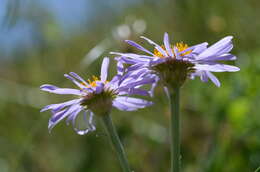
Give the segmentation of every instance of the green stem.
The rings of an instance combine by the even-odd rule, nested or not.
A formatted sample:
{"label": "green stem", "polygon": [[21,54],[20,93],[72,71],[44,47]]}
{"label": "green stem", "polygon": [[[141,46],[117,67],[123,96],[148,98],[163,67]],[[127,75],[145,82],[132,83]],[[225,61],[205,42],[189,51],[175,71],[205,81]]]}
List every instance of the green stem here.
{"label": "green stem", "polygon": [[107,114],[102,117],[103,122],[108,134],[115,149],[117,154],[117,156],[120,162],[120,164],[124,172],[131,172],[130,165],[129,167],[128,161],[126,157],[126,154],[124,150],[123,146],[121,142],[114,126],[111,118],[109,114]]}
{"label": "green stem", "polygon": [[170,91],[170,95],[171,113],[171,154],[171,172],[179,172],[180,170],[180,123],[179,104],[180,98],[179,96],[180,92],[180,88],[178,87],[175,88],[168,91]]}

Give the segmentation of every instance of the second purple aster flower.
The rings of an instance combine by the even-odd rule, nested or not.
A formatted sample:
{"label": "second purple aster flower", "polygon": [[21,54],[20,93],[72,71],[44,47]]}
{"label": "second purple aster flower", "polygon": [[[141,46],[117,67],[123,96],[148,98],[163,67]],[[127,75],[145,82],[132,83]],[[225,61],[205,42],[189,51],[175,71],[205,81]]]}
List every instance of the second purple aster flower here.
{"label": "second purple aster flower", "polygon": [[[79,87],[79,89],[65,88],[61,88],[51,85],[47,84],[40,86],[41,90],[57,94],[68,94],[78,96],[75,99],[61,103],[48,105],[41,110],[41,112],[48,110],[51,110],[52,114],[53,114],[49,121],[49,131],[58,123],[62,120],[66,118],[68,124],[71,122],[78,134],[82,135],[94,130],[96,129],[93,123],[93,118],[94,114],[99,116],[108,115],[112,107],[115,107],[120,110],[127,111],[132,111],[152,105],[152,102],[144,100],[139,98],[129,97],[129,95],[149,95],[148,91],[141,89],[140,87],[146,84],[150,84],[154,82],[154,78],[149,76],[143,77],[129,77],[123,76],[123,67],[119,62],[118,67],[118,73],[111,81],[107,81],[108,70],[109,62],[109,58],[104,58],[101,69],[101,73],[100,78],[94,76],[92,81],[90,80],[86,81],[74,72],[70,72],[70,75],[66,74],[64,76],[69,79],[75,84]],[[84,118],[86,123],[88,127],[83,130],[79,129],[76,125],[76,120],[81,111],[83,112]]]}

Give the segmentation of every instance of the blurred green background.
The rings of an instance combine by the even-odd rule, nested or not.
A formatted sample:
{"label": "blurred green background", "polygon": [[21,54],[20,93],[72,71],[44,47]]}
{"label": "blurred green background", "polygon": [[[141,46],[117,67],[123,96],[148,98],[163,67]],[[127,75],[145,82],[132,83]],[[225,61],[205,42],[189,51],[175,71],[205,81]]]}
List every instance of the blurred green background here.
{"label": "blurred green background", "polygon": [[[123,40],[129,39],[144,43],[138,36],[144,35],[161,44],[164,31],[168,32],[172,41],[183,41],[191,45],[206,41],[211,44],[228,35],[234,35],[234,48],[232,52],[239,58],[235,63],[242,70],[236,73],[226,73],[216,74],[223,85],[219,88],[215,87],[212,83],[203,83],[198,79],[186,82],[182,90],[181,97],[182,142],[181,148],[183,172],[254,172],[256,168],[260,166],[260,90],[260,21],[260,0],[220,0],[216,1],[200,0],[163,0],[159,1],[153,0],[79,0],[75,1],[65,0],[0,0],[0,172],[119,172],[120,168],[114,152],[98,118],[96,118],[97,131],[84,136],[77,135],[71,127],[62,122],[55,127],[50,135],[47,130],[48,120],[51,114],[47,112],[40,114],[39,109],[48,104],[69,100],[71,96],[59,96],[39,91],[39,86],[46,83],[52,84],[62,87],[70,87],[74,85],[64,78],[63,74],[72,71],[76,72],[86,79],[94,74],[99,76],[99,70],[102,57],[107,56],[110,51],[133,52],[137,50],[127,45]],[[112,116],[128,155],[131,166],[135,172],[164,172],[169,171],[170,162],[169,135],[168,129],[169,121],[168,102],[160,85],[156,90],[153,100],[156,105],[136,112],[120,112],[114,109]],[[110,69],[110,79],[115,72],[115,61]]]}

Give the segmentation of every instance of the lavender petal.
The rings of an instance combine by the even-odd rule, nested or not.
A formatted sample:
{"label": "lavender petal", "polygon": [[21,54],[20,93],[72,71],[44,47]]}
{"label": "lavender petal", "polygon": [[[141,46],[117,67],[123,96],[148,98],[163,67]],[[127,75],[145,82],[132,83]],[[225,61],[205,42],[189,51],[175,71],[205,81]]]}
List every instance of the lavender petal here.
{"label": "lavender petal", "polygon": [[117,74],[119,75],[123,75],[124,71],[124,67],[121,61],[118,61],[117,64]]}
{"label": "lavender petal", "polygon": [[198,70],[202,70],[214,72],[235,72],[241,70],[238,67],[229,65],[221,64],[215,64],[211,65],[203,64],[196,64],[194,68]]}
{"label": "lavender petal", "polygon": [[[201,62],[214,61],[218,61],[223,60],[221,61],[228,60],[236,60],[236,56],[235,56],[231,54],[222,54],[224,55],[216,56],[212,56],[202,59]],[[200,62],[199,60],[198,62]]]}
{"label": "lavender petal", "polygon": [[[65,77],[70,80],[76,85],[80,88],[81,88],[81,89],[85,87],[85,86],[80,83],[74,78],[67,74],[64,74]],[[88,85],[87,82],[86,85]]]}
{"label": "lavender petal", "polygon": [[40,112],[42,112],[52,109],[55,111],[58,111],[67,106],[71,106],[70,105],[78,103],[81,99],[76,99],[68,101],[62,103],[56,104],[51,104],[46,106],[42,109],[41,110]]}
{"label": "lavender petal", "polygon": [[130,88],[132,88],[137,86],[141,86],[147,84],[151,84],[156,81],[155,80],[154,78],[144,78],[144,79],[134,82],[130,82],[124,86],[118,88],[119,92],[121,89]]}
{"label": "lavender petal", "polygon": [[107,57],[106,56],[103,60],[101,68],[101,76],[100,77],[102,82],[105,82],[107,79],[108,72],[109,62],[109,58]]}
{"label": "lavender petal", "polygon": [[206,73],[207,75],[214,84],[218,87],[220,87],[221,84],[220,83],[216,76],[212,74],[212,73],[207,71]]}
{"label": "lavender petal", "polygon": [[46,84],[47,85],[43,85],[39,88],[43,91],[44,91],[56,94],[70,94],[77,95],[81,95],[81,91],[76,89],[64,88],[58,88],[58,87]]}
{"label": "lavender petal", "polygon": [[199,55],[197,59],[202,59],[207,58],[207,57],[216,55],[216,56],[230,52],[233,47],[232,42],[233,41],[231,41],[233,37],[232,36],[228,36],[224,38],[219,41],[208,48],[200,54]]}
{"label": "lavender petal", "polygon": [[164,38],[164,45],[166,49],[166,50],[171,57],[175,56],[173,54],[169,40],[168,32],[167,34],[165,31]]}
{"label": "lavender petal", "polygon": [[112,103],[113,107],[114,107],[122,111],[134,111],[138,109],[138,108],[129,107],[129,106],[123,104],[119,101],[116,100],[118,99],[114,99],[113,101],[113,105]]}
{"label": "lavender petal", "polygon": [[201,53],[205,50],[207,49],[208,44],[209,43],[205,42],[191,47],[189,47],[193,49],[192,52],[192,53],[196,54],[200,54]]}
{"label": "lavender petal", "polygon": [[79,105],[74,105],[70,106],[70,107],[55,114],[50,118],[48,128],[50,132],[52,128],[58,123],[69,115],[76,110],[82,107]]}
{"label": "lavender petal", "polygon": [[200,77],[201,81],[206,82],[208,82],[208,77],[205,71],[201,71],[200,73]]}
{"label": "lavender petal", "polygon": [[132,88],[127,90],[128,95],[134,95],[149,96],[150,95],[148,91],[137,88]]}
{"label": "lavender petal", "polygon": [[165,50],[164,50],[157,44],[148,38],[147,38],[143,36],[140,37],[144,39],[147,41],[147,42],[155,46],[155,50],[156,48],[163,56],[167,57],[168,55]]}
{"label": "lavender petal", "polygon": [[113,54],[126,57],[136,59],[141,59],[139,58],[146,59],[151,59],[154,57],[150,56],[137,54],[131,53],[124,53],[114,52],[110,52],[110,54]]}
{"label": "lavender petal", "polygon": [[104,89],[104,83],[100,82],[96,82],[97,84],[97,86],[95,88],[95,93],[97,94],[101,93]]}
{"label": "lavender petal", "polygon": [[86,81],[77,74],[73,72],[70,72],[70,76],[71,75],[86,85],[88,85]]}
{"label": "lavender petal", "polygon": [[140,50],[145,52],[151,55],[153,55],[153,53],[152,53],[140,45],[133,41],[129,40],[125,40],[127,43],[139,49]]}
{"label": "lavender petal", "polygon": [[76,134],[83,135],[84,135],[90,132],[95,130],[96,129],[93,123],[93,112],[92,112],[88,110],[87,111],[83,111],[84,122],[85,122],[87,126],[86,127],[85,129],[79,129],[76,124],[76,117],[77,117],[76,115],[73,119],[73,126],[74,130],[78,133]]}
{"label": "lavender petal", "polygon": [[145,59],[133,59],[122,56],[121,58],[120,56],[120,61],[124,63],[134,65],[132,64],[141,63],[145,63],[149,62]]}
{"label": "lavender petal", "polygon": [[116,98],[119,103],[120,101],[120,103],[125,105],[129,107],[136,108],[143,108],[147,106],[151,106],[153,104],[152,102],[137,98],[128,97],[122,96]]}

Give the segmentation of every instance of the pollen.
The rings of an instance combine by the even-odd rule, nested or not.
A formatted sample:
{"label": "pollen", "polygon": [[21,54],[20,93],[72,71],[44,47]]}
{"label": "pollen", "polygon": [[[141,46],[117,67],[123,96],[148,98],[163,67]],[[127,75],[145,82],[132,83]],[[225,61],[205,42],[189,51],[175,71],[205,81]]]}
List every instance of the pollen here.
{"label": "pollen", "polygon": [[[174,47],[175,47],[177,48],[179,52],[181,52],[187,49],[188,47],[189,49],[188,45],[182,42],[178,42],[180,43],[176,43],[175,45],[171,45],[171,48],[174,53]],[[165,56],[160,52],[156,49],[154,49],[154,55],[160,58],[164,58],[168,56]],[[191,50],[180,54],[182,56],[187,55],[191,53]],[[166,49],[164,45],[162,45],[161,48],[166,51]],[[166,54],[169,56],[170,56],[168,53]]]}
{"label": "pollen", "polygon": [[[154,49],[154,55],[161,58],[165,58],[165,56],[160,52],[156,49]],[[163,45],[160,47],[164,50],[165,50],[165,46]]]}
{"label": "pollen", "polygon": [[[178,42],[180,43],[176,43],[175,45],[179,52],[185,51],[188,47],[189,49],[188,45],[182,42]],[[180,55],[183,56],[191,53],[191,49],[190,51],[185,52]]]}
{"label": "pollen", "polygon": [[89,85],[86,87],[96,87],[97,85],[97,83],[95,82],[100,81],[99,78],[93,75],[92,78],[92,80],[88,79],[87,81]]}
{"label": "pollen", "polygon": [[[99,78],[93,75],[91,80],[90,78],[89,80],[88,78],[87,83],[81,82],[81,84],[88,88],[95,87],[97,86],[97,82],[102,80],[99,79]],[[105,81],[104,84],[106,84],[110,81]]]}

